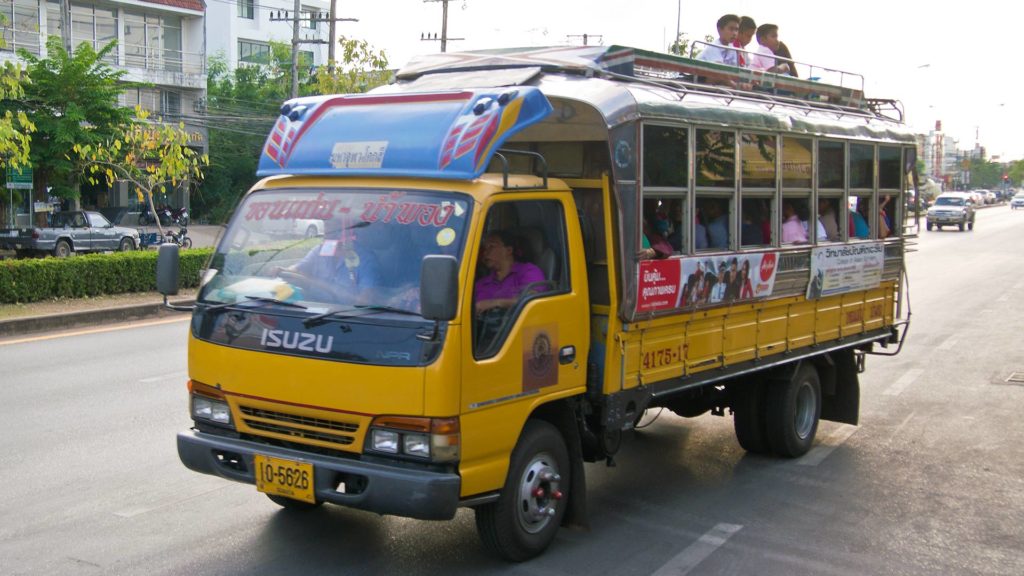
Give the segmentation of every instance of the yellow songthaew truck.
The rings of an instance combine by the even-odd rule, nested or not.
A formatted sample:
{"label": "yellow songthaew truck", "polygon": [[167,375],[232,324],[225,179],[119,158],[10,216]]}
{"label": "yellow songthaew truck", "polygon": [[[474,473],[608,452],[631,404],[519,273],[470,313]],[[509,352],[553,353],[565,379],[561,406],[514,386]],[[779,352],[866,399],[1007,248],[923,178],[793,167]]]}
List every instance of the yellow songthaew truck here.
{"label": "yellow songthaew truck", "polygon": [[[610,462],[646,409],[663,406],[682,416],[732,412],[738,442],[748,451],[796,458],[810,450],[820,418],[857,423],[863,355],[900,345],[907,325],[904,312],[905,195],[916,163],[914,136],[901,125],[898,105],[864,98],[862,89],[767,74],[621,47],[566,48],[450,54],[417,60],[400,72],[396,83],[367,94],[299,98],[285,103],[259,160],[262,180],[242,199],[205,271],[190,323],[188,381],[193,428],[177,435],[180,460],[194,470],[253,485],[283,507],[301,509],[328,503],[418,519],[451,519],[459,507],[472,507],[484,546],[508,560],[524,560],[545,550],[562,524],[585,522],[585,462]],[[161,292],[174,294],[177,278],[177,247],[164,245],[157,268]],[[744,92],[697,80],[732,75],[755,88]]]}

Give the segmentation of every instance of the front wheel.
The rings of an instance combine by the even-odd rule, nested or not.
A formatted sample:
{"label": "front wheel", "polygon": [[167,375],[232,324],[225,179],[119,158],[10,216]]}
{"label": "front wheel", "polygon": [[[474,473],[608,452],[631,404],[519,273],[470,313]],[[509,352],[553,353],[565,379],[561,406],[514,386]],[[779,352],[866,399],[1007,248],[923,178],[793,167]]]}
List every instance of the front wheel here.
{"label": "front wheel", "polygon": [[926,227],[928,231],[932,231],[933,227],[933,224],[930,222],[929,221],[926,225]]}
{"label": "front wheel", "polygon": [[183,237],[181,240],[181,246],[186,249],[191,248],[193,244],[191,238],[187,237]]}
{"label": "front wheel", "polygon": [[962,222],[958,224],[958,228],[961,232],[965,230],[965,223]]}
{"label": "front wheel", "polygon": [[135,243],[131,238],[125,237],[120,242],[119,246],[119,250],[123,252],[126,251],[131,251],[135,250]]}
{"label": "front wheel", "polygon": [[819,422],[821,407],[820,381],[814,365],[804,362],[790,379],[772,383],[766,392],[767,407],[766,416],[766,426],[768,441],[773,452],[782,457],[795,458],[804,455],[812,446]]}
{"label": "front wheel", "polygon": [[478,532],[486,549],[505,560],[519,562],[532,558],[546,550],[555,537],[567,507],[571,473],[568,451],[562,436],[556,427],[544,420],[528,421],[512,455],[506,482],[497,501],[477,507],[475,513]]}

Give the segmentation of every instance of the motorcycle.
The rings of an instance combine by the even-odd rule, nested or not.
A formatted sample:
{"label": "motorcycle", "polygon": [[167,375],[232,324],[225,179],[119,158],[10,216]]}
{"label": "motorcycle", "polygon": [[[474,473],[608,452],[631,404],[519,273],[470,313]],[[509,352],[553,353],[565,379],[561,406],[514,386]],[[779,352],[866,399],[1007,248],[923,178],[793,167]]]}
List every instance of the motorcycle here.
{"label": "motorcycle", "polygon": [[145,226],[155,224],[157,217],[163,226],[180,223],[173,217],[171,208],[166,205],[161,205],[157,207],[157,215],[155,218],[147,204],[140,213],[138,220],[139,224]]}
{"label": "motorcycle", "polygon": [[186,227],[190,224],[190,217],[187,208],[183,207],[177,209],[171,210],[171,217],[179,226]]}
{"label": "motorcycle", "polygon": [[176,244],[183,248],[192,248],[192,239],[187,236],[187,228],[183,226],[179,226],[178,232],[169,231],[166,236],[166,241]]}

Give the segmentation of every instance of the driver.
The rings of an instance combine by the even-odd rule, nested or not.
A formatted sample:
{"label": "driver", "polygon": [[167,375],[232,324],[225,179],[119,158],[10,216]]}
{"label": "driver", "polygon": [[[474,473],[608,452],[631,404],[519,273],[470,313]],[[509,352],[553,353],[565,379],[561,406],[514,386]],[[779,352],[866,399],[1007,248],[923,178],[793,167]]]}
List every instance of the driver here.
{"label": "driver", "polygon": [[327,232],[321,244],[312,248],[299,262],[281,271],[295,271],[336,296],[347,295],[354,300],[368,288],[377,285],[379,278],[379,268],[372,251],[361,247],[360,236],[370,234],[368,226],[355,230],[357,226],[349,229],[341,228]]}
{"label": "driver", "polygon": [[495,231],[486,236],[481,247],[480,259],[490,273],[478,279],[475,286],[475,310],[478,315],[494,308],[506,308],[514,306],[522,292],[532,283],[545,281],[543,272],[534,264],[518,260],[522,257],[521,250],[517,250],[516,236],[506,231]]}

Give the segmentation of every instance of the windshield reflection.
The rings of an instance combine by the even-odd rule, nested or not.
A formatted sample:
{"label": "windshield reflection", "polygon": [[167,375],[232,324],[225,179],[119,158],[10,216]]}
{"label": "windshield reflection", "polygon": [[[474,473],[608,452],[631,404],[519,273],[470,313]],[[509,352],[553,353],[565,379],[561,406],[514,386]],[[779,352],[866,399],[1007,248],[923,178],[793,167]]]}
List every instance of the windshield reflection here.
{"label": "windshield reflection", "polygon": [[278,190],[257,192],[248,196],[239,209],[215,254],[198,302],[215,306],[255,299],[269,299],[303,305],[310,316],[330,317],[342,310],[371,308],[397,314],[419,313],[419,276],[422,257],[432,254],[451,255],[461,259],[470,202],[465,196],[419,191],[346,190]]}

